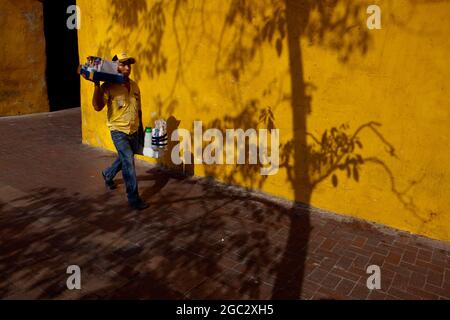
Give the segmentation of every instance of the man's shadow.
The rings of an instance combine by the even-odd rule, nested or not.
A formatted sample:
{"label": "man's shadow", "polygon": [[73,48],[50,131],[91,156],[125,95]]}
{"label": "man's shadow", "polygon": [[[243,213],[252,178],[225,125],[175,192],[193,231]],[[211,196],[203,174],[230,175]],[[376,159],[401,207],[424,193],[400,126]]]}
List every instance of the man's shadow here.
{"label": "man's shadow", "polygon": [[173,116],[170,116],[167,120],[167,124],[168,144],[162,158],[158,160],[158,164],[175,172],[184,176],[194,176],[193,154],[188,150],[184,150],[184,152],[188,152],[191,160],[189,164],[183,163],[178,165],[174,164],[171,158],[172,151],[174,147],[178,144],[178,141],[172,141],[171,138],[173,132],[178,129],[181,121],[177,119]]}
{"label": "man's shadow", "polygon": [[[139,180],[142,181],[152,181],[156,182],[150,187],[146,187],[142,192],[140,196],[144,199],[150,199],[162,189],[166,186],[170,179],[174,178],[178,180],[186,178],[194,175],[194,169],[193,164],[188,164],[183,163],[179,165],[174,164],[171,158],[172,149],[177,145],[178,141],[172,141],[170,137],[174,131],[178,128],[181,121],[176,119],[174,116],[170,116],[167,120],[167,128],[168,142],[167,147],[162,156],[162,157],[157,160],[157,167],[146,171],[147,175]],[[193,156],[190,152],[191,163],[193,163]],[[165,169],[171,170],[169,171],[163,169]]]}

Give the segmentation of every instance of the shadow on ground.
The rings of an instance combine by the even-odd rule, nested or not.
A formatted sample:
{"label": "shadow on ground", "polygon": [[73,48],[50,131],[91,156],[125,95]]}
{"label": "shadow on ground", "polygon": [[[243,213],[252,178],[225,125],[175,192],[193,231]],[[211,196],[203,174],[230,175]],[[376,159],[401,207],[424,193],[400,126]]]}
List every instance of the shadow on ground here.
{"label": "shadow on ground", "polygon": [[[280,261],[283,252],[281,244],[287,229],[285,225],[292,219],[300,224],[308,217],[301,214],[301,209],[286,209],[267,200],[253,199],[244,191],[224,186],[217,186],[206,180],[200,181],[152,168],[142,180],[156,180],[153,186],[143,190],[143,195],[150,199],[151,207],[138,215],[108,192],[93,199],[76,193],[68,194],[65,189],[41,188],[3,205],[0,220],[2,230],[0,272],[2,276],[2,297],[14,291],[39,292],[37,298],[116,298],[169,299],[186,298],[263,299],[270,298],[276,273],[292,274],[295,270],[280,270]],[[82,291],[69,291],[66,287],[66,268],[70,265],[78,265],[82,269]],[[289,253],[293,262],[304,260],[300,242],[298,248]],[[176,183],[178,188],[167,188],[163,196],[158,190]],[[284,285],[289,285],[289,278]]]}

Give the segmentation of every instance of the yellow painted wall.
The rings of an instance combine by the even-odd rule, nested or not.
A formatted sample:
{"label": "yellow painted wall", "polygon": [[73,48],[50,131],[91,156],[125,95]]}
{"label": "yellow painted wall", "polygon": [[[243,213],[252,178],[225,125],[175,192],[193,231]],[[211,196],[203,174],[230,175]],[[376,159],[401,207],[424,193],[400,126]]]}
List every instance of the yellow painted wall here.
{"label": "yellow painted wall", "polygon": [[41,2],[36,0],[0,0],[0,36],[1,40],[0,59],[2,66],[2,76],[0,80],[0,116],[24,114],[49,111],[45,73],[46,60],[45,55],[45,43],[43,25],[43,6]]}
{"label": "yellow painted wall", "polygon": [[[450,163],[449,88],[450,65],[448,61],[450,24],[447,16],[450,11],[450,2],[418,0],[375,1],[339,0],[328,6],[317,6],[325,1],[301,1],[291,29],[303,25],[300,45],[302,57],[298,57],[303,68],[304,93],[310,100],[302,102],[300,113],[306,115],[306,132],[299,132],[293,110],[291,83],[292,67],[289,63],[289,48],[284,25],[284,2],[267,0],[243,1],[196,1],[106,0],[98,1],[78,0],[82,15],[79,37],[80,60],[93,54],[111,58],[115,50],[126,50],[138,59],[132,72],[141,89],[145,124],[150,124],[152,117],[174,118],[180,122],[178,127],[192,130],[194,120],[202,120],[205,128],[264,128],[270,125],[267,117],[261,116],[270,109],[273,113],[273,125],[280,130],[282,169],[275,175],[262,178],[254,166],[218,166],[195,165],[195,175],[213,175],[219,180],[254,188],[282,197],[308,202],[317,207],[361,218],[437,239],[450,241],[450,203],[448,199]],[[106,112],[95,113],[91,105],[93,84],[83,80],[81,90],[83,143],[114,150],[106,125]],[[309,186],[292,177],[293,158],[290,146],[307,135]],[[362,145],[351,152],[336,149],[345,154],[339,163],[321,139],[324,134],[329,136],[332,126],[338,129],[339,137],[334,141],[342,146],[352,137]],[[378,4],[382,11],[382,30],[368,30],[366,26],[368,4]],[[344,160],[350,155],[351,159],[365,159],[355,167]],[[302,190],[310,190],[311,196],[302,196]],[[273,38],[268,37],[273,26]]]}

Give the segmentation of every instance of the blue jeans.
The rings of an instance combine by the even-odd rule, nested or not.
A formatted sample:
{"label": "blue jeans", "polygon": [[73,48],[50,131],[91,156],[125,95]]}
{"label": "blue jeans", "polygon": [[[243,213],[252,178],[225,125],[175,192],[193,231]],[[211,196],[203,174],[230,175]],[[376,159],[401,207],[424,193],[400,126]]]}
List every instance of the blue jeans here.
{"label": "blue jeans", "polygon": [[138,184],[135,169],[134,154],[138,152],[139,146],[138,132],[128,135],[122,132],[113,130],[111,134],[112,139],[118,153],[118,157],[111,166],[103,171],[105,177],[108,181],[112,181],[118,172],[122,170],[123,179],[126,186],[127,197],[130,204],[135,204],[140,200],[138,192]]}

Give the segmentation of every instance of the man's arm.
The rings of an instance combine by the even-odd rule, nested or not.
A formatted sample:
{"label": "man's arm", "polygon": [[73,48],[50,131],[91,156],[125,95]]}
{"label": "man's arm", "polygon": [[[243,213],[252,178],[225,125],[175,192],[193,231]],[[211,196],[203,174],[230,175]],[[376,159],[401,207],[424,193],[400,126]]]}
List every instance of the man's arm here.
{"label": "man's arm", "polygon": [[138,111],[139,123],[140,127],[144,128],[143,127],[142,120],[142,110],[141,105],[142,107],[141,98],[140,89],[137,90],[139,90],[138,93]]}
{"label": "man's arm", "polygon": [[102,87],[100,86],[100,82],[95,82],[94,86],[95,86],[92,102],[93,106],[96,111],[100,111],[104,108],[105,104],[104,97],[104,91]]}

